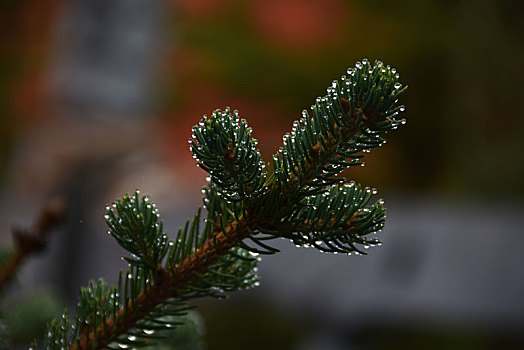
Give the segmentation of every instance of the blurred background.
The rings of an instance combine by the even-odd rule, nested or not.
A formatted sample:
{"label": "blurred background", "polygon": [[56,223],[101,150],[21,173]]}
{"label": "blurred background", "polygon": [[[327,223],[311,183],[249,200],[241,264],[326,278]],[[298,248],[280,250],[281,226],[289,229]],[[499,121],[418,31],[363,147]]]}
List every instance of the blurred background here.
{"label": "blurred background", "polygon": [[[394,66],[409,89],[400,102],[407,106],[407,124],[389,136],[387,145],[373,151],[362,168],[348,170],[347,176],[365,185],[377,187],[388,208],[388,221],[381,237],[384,246],[371,249],[366,257],[331,256],[277,241],[283,253],[265,258],[260,265],[261,287],[234,294],[228,301],[205,301],[198,310],[205,346],[209,349],[515,349],[524,348],[524,159],[523,116],[524,2],[515,0],[411,0],[397,2],[373,0],[184,0],[162,1],[118,0],[3,0],[0,4],[0,234],[2,244],[11,246],[10,225],[28,226],[46,199],[58,194],[66,195],[69,210],[67,222],[52,236],[45,252],[28,260],[3,298],[2,310],[11,340],[21,346],[42,333],[42,323],[33,313],[39,309],[44,320],[75,304],[79,287],[101,276],[113,283],[123,265],[118,256],[123,253],[105,232],[103,216],[105,205],[138,187],[158,204],[171,237],[199,205],[205,174],[195,167],[187,142],[192,124],[217,108],[236,108],[255,130],[264,159],[269,160],[294,120],[348,68],[364,57]],[[23,328],[31,314],[33,329]]]}

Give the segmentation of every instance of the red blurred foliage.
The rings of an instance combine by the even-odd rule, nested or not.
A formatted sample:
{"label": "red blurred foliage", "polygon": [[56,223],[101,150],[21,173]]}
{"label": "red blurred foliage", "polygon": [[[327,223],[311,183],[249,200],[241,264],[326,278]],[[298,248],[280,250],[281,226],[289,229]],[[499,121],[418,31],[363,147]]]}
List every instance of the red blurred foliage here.
{"label": "red blurred foliage", "polygon": [[0,16],[0,31],[2,35],[3,44],[0,50],[0,54],[10,60],[12,69],[9,73],[13,77],[7,79],[12,85],[9,100],[13,102],[9,109],[16,117],[24,119],[33,119],[42,117],[42,111],[46,109],[44,75],[46,60],[50,51],[52,30],[60,9],[61,0],[45,0],[37,1],[33,0],[14,3],[5,7],[5,11]]}
{"label": "red blurred foliage", "polygon": [[39,111],[46,110],[47,101],[44,97],[45,91],[45,81],[43,72],[35,69],[35,71],[26,73],[25,76],[15,83],[12,89],[12,96],[11,100],[13,105],[12,108],[15,115],[26,120],[33,120],[40,119],[43,115],[38,113]]}
{"label": "red blurred foliage", "polygon": [[189,47],[181,46],[174,50],[170,51],[166,60],[166,65],[164,70],[165,76],[168,81],[173,80],[177,86],[182,86],[185,88],[181,91],[186,97],[188,93],[185,86],[192,85],[200,85],[197,81],[207,80],[206,76],[208,72],[214,70],[216,63],[209,57]]}
{"label": "red blurred foliage", "polygon": [[299,50],[314,49],[330,46],[339,42],[342,38],[344,21],[348,20],[349,11],[345,3],[341,0],[256,0],[251,2],[251,17],[255,26],[262,36],[266,40]]}

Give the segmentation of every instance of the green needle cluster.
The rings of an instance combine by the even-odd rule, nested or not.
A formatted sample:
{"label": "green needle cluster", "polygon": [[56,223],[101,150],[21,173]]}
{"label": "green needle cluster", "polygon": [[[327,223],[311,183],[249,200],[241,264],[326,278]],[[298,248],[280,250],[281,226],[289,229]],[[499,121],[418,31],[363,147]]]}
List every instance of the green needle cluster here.
{"label": "green needle cluster", "polygon": [[206,217],[200,210],[171,238],[165,233],[156,206],[138,192],[123,197],[107,207],[106,219],[110,234],[130,255],[123,257],[129,264],[128,271],[121,272],[118,285],[110,287],[101,280],[81,289],[76,316],[71,318],[66,314],[50,323],[45,338],[45,349],[68,349],[136,348],[153,344],[163,333],[159,331],[175,327],[192,306],[192,299],[209,296],[223,298],[226,292],[249,288],[258,284],[256,269],[260,254],[272,254],[279,251],[270,244],[273,239],[285,238],[300,246],[312,247],[325,252],[348,254],[366,254],[365,249],[381,243],[375,236],[369,236],[384,228],[385,212],[382,199],[372,200],[377,191],[345,180],[339,173],[351,166],[364,166],[363,158],[372,149],[385,143],[384,134],[406,122],[398,117],[405,108],[396,103],[406,88],[398,80],[396,70],[377,61],[373,64],[362,59],[339,81],[333,81],[325,96],[321,97],[294,122],[291,132],[284,135],[282,146],[268,164],[263,161],[250,127],[237,111],[217,110],[193,127],[193,137],[188,141],[197,165],[209,174],[203,200]]}

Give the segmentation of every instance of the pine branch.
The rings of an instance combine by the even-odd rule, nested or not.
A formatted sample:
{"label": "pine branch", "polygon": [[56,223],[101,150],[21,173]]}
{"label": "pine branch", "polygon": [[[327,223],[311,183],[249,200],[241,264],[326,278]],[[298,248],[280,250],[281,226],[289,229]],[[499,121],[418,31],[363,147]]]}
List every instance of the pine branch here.
{"label": "pine branch", "polygon": [[1,268],[0,273],[0,291],[4,288],[7,283],[13,276],[28,256],[43,250],[47,241],[48,237],[50,231],[63,220],[65,213],[65,207],[62,199],[54,199],[46,203],[41,209],[36,220],[29,229],[13,228],[14,252],[8,258]]}
{"label": "pine branch", "polygon": [[385,221],[385,211],[382,200],[369,204],[376,190],[352,183],[344,185],[338,175],[347,167],[364,164],[360,161],[370,149],[386,143],[381,136],[404,122],[395,118],[404,107],[394,105],[404,91],[395,70],[377,61],[373,66],[365,59],[348,72],[350,77],[342,77],[342,85],[335,81],[324,96],[312,107],[312,116],[303,111],[303,118],[294,123],[292,133],[284,135],[284,145],[273,158],[273,169],[269,172],[262,160],[246,121],[236,112],[216,110],[209,119],[205,116],[193,130],[193,138],[189,140],[197,165],[209,173],[208,184],[204,189],[204,205],[208,216],[201,220],[201,210],[179,230],[176,239],[169,240],[163,229],[156,206],[137,192],[116,201],[107,208],[106,219],[110,233],[131,255],[124,258],[129,264],[129,271],[121,274],[118,285],[110,288],[101,280],[81,290],[76,318],[71,322],[65,312],[61,320],[55,320],[48,326],[45,349],[71,348],[75,349],[127,348],[148,345],[156,337],[155,330],[176,326],[176,322],[166,321],[164,316],[181,316],[190,308],[189,301],[203,296],[224,297],[224,292],[257,286],[256,267],[259,254],[272,254],[279,251],[267,242],[276,238],[287,238],[297,245],[309,246],[326,252],[350,254],[365,254],[365,249],[381,242],[367,235],[381,231]]}
{"label": "pine branch", "polygon": [[278,154],[273,156],[273,162],[279,186],[278,190],[283,192],[287,195],[295,193],[302,196],[323,192],[326,185],[343,182],[343,178],[333,178],[348,166],[365,165],[360,160],[365,156],[359,152],[369,153],[370,149],[384,144],[385,140],[379,135],[396,128],[406,121],[394,119],[405,108],[402,106],[392,108],[406,88],[397,81],[398,77],[396,70],[385,66],[379,61],[372,67],[366,59],[362,63],[358,62],[354,68],[348,70],[348,77],[342,76],[342,86],[336,79],[327,90],[327,95],[317,99],[315,104],[311,108],[313,117],[304,109],[302,119],[294,122],[292,132],[283,136],[284,143]]}
{"label": "pine branch", "polygon": [[97,338],[97,348],[103,348],[135,326],[137,322],[143,319],[168,299],[177,298],[177,290],[181,289],[194,279],[198,273],[202,273],[210,266],[217,262],[219,256],[226,254],[230,248],[246,237],[248,233],[245,222],[241,220],[239,224],[235,223],[230,224],[224,231],[211,238],[197,251],[186,258],[173,271],[167,271],[160,267],[157,272],[156,283],[137,296],[135,301],[131,303],[125,308],[121,308],[118,313],[107,320],[90,333],[82,335],[77,343],[71,347],[71,350],[93,348],[95,337]]}

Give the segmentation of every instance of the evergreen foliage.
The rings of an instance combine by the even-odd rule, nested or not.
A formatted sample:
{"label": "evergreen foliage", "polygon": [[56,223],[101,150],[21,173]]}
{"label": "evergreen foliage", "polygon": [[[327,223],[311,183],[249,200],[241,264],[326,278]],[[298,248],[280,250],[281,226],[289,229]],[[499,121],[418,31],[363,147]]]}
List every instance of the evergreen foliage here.
{"label": "evergreen foliage", "polygon": [[228,107],[223,113],[219,110],[214,111],[210,119],[203,117],[198,126],[193,127],[193,139],[189,140],[195,159],[199,159],[197,165],[209,173],[212,179],[217,185],[217,189],[224,198],[233,201],[238,201],[248,197],[254,197],[262,194],[265,188],[264,184],[266,176],[265,165],[261,158],[260,153],[256,148],[258,141],[251,136],[252,129],[248,127],[245,119],[240,119],[238,111],[231,112]]}
{"label": "evergreen foliage", "polygon": [[107,208],[106,217],[110,235],[131,254],[124,259],[129,263],[129,270],[120,273],[118,286],[109,287],[101,280],[81,289],[76,316],[70,319],[65,311],[62,317],[50,323],[45,339],[45,349],[63,349],[135,348],[153,344],[163,330],[178,326],[191,306],[191,299],[207,296],[224,297],[224,293],[257,285],[256,267],[260,254],[272,254],[279,251],[268,241],[277,238],[287,238],[297,245],[310,246],[326,252],[365,254],[365,248],[381,243],[374,237],[368,237],[384,227],[385,213],[381,200],[370,202],[377,191],[354,183],[345,184],[339,173],[350,166],[363,165],[362,157],[373,148],[384,144],[383,135],[405,122],[397,117],[405,108],[397,105],[398,97],[407,89],[398,82],[399,76],[394,69],[377,61],[373,65],[363,59],[339,81],[334,81],[324,97],[318,98],[310,111],[304,111],[300,120],[294,122],[292,131],[284,136],[282,146],[272,159],[271,168],[264,163],[247,123],[237,112],[215,110],[209,119],[206,115],[194,129],[190,145],[198,166],[209,173],[203,200],[207,215],[202,217],[201,209],[180,229],[174,239],[169,239],[163,229],[156,206],[138,192],[117,200]]}

